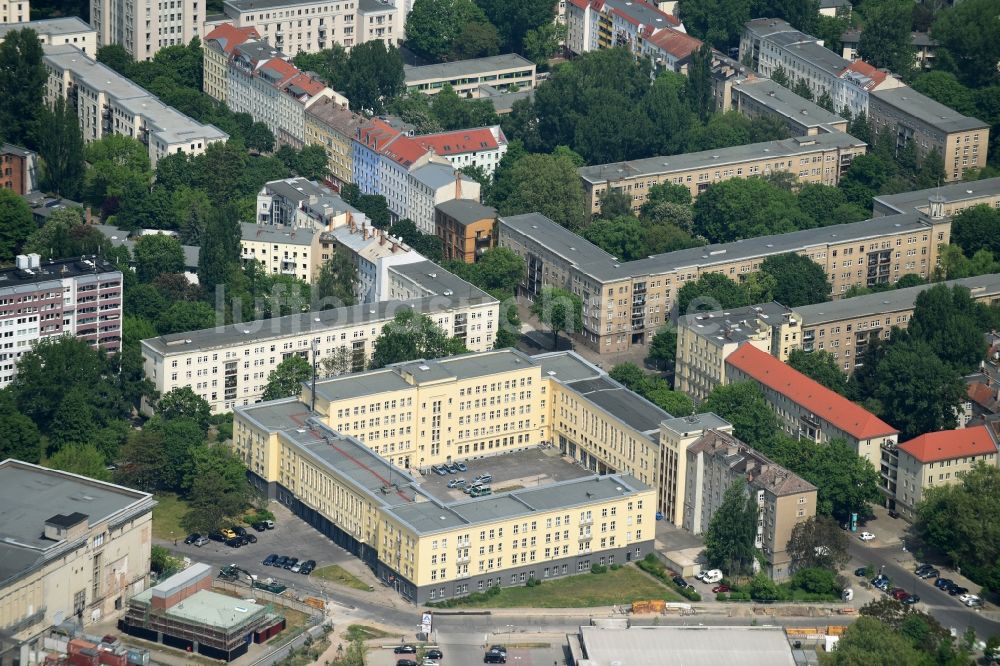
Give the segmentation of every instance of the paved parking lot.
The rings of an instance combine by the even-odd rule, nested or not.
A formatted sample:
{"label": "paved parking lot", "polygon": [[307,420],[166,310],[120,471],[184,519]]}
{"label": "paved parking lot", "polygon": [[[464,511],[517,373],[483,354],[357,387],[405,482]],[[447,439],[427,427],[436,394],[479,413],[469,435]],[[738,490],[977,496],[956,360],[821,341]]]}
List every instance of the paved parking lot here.
{"label": "paved parking lot", "polygon": [[[507,664],[515,666],[547,666],[556,665],[561,666],[566,663],[563,646],[554,642],[548,647],[520,648],[514,647],[508,648]],[[441,665],[456,666],[468,666],[474,664],[482,664],[485,651],[484,645],[478,644],[474,645],[443,642],[439,646],[444,656],[441,660]],[[367,663],[371,666],[394,666],[399,659],[413,658],[413,655],[395,655],[391,649],[374,648],[369,651]]]}
{"label": "paved parking lot", "polygon": [[447,484],[458,479],[465,479],[470,485],[479,474],[489,473],[494,477],[491,486],[494,492],[554,483],[592,474],[578,465],[566,461],[553,449],[542,449],[534,448],[502,455],[462,461],[467,465],[467,471],[442,476],[430,471],[423,476],[422,485],[424,490],[443,501],[458,500],[467,497],[460,488],[448,489]]}

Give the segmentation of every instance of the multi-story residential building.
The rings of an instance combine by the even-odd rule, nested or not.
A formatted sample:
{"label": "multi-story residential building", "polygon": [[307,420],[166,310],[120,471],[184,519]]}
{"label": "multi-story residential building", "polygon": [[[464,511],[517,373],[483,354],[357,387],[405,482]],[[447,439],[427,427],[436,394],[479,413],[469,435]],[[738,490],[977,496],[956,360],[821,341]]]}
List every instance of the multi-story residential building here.
{"label": "multi-story residential building", "polygon": [[[683,23],[674,15],[664,12],[645,0],[569,0],[566,9],[567,36],[566,45],[571,53],[580,54],[603,48],[625,47],[638,56],[651,55],[643,50],[647,42],[667,29],[684,35]],[[692,47],[693,41],[676,42],[675,47],[690,52],[700,48],[700,42]]]}
{"label": "multi-story residential building", "polygon": [[224,104],[228,105],[229,73],[229,60],[233,55],[236,47],[244,42],[260,40],[260,35],[254,27],[239,28],[229,23],[224,23],[206,33],[203,48],[203,89],[205,93]]}
{"label": "multi-story residential building", "polygon": [[873,200],[873,213],[874,217],[917,211],[928,213],[932,202],[939,202],[942,215],[950,217],[967,208],[982,204],[1000,208],[1000,176],[981,180],[949,184],[927,189],[895,194],[875,196]]}
{"label": "multi-story residential building", "polygon": [[477,128],[430,134],[413,137],[421,146],[448,160],[456,169],[470,166],[480,168],[487,174],[492,175],[507,150],[507,140],[499,125]]}
{"label": "multi-story residential building", "polygon": [[241,223],[241,259],[244,264],[255,261],[260,263],[265,273],[269,275],[285,275],[299,279],[312,285],[318,277],[322,264],[320,248],[320,232],[307,228],[287,227],[279,225],[260,225],[252,223]]}
{"label": "multi-story residential building", "polygon": [[311,105],[306,111],[305,122],[306,144],[311,145],[317,144],[323,146],[327,156],[327,166],[330,174],[328,178],[338,187],[354,182],[353,146],[358,130],[366,121],[364,117],[351,111],[329,98],[323,98]]}
{"label": "multi-story residential building", "polygon": [[[648,336],[670,318],[678,291],[685,284],[713,271],[737,279],[758,270],[764,258],[793,251],[822,265],[831,283],[835,298],[854,285],[868,286],[894,282],[907,273],[927,277],[937,262],[938,248],[950,239],[950,220],[937,211],[932,215],[912,213],[846,224],[676,251],[625,263],[538,213],[498,218],[498,245],[512,250],[524,259],[527,268],[518,293],[532,300],[547,285],[572,291],[583,300],[583,330],[574,333],[579,341],[602,354],[616,353],[646,342]],[[894,256],[898,246],[917,250],[912,260]]]}
{"label": "multi-story residential building", "polygon": [[267,182],[258,194],[256,221],[258,225],[278,225],[317,230],[327,230],[347,224],[351,218],[357,219],[359,224],[363,214],[345,202],[328,188],[313,181],[300,177]]}
{"label": "multi-story residential building", "polygon": [[642,39],[642,54],[649,58],[655,72],[668,71],[686,74],[692,55],[702,47],[703,43],[699,40],[678,29],[664,28],[655,31]]}
{"label": "multi-story residential building", "polygon": [[711,431],[732,433],[732,424],[712,413],[700,413],[666,420],[660,423],[659,446],[660,450],[658,475],[660,480],[658,488],[657,507],[667,521],[678,527],[683,527],[684,523],[688,456],[686,450],[704,434]]}
{"label": "multi-story residential building", "polygon": [[380,118],[374,118],[357,127],[352,147],[353,182],[357,185],[362,194],[382,194],[381,176],[383,169],[382,164],[382,149],[400,136],[401,132],[397,130]]}
{"label": "multi-story residential building", "polygon": [[112,134],[122,134],[136,139],[147,145],[151,164],[155,167],[157,160],[164,155],[180,152],[196,155],[204,152],[210,143],[227,140],[229,136],[213,125],[200,123],[164,104],[155,96],[73,46],[65,44],[56,46],[43,45],[43,63],[48,73],[46,89],[46,102],[51,105],[59,98],[63,98],[77,112],[84,141],[91,142]]}
{"label": "multi-story residential building", "polygon": [[633,211],[637,211],[646,200],[648,189],[653,185],[667,182],[687,186],[694,198],[712,184],[735,178],[745,178],[789,171],[800,183],[837,184],[856,156],[866,154],[867,144],[847,134],[837,131],[793,138],[669,156],[661,156],[578,168],[592,214],[600,213],[600,197],[609,189],[631,195]]}
{"label": "multi-story residential building", "polygon": [[150,494],[62,471],[54,470],[11,459],[0,462],[0,593],[0,613],[4,626],[4,642],[11,647],[3,656],[5,663],[37,663],[37,656],[49,650],[42,642],[47,630],[68,620],[85,628],[114,616],[133,596],[145,590],[149,580],[152,537],[151,524],[155,502]]}
{"label": "multi-story residential building", "polygon": [[0,0],[0,24],[17,23],[22,23],[30,21],[30,4],[29,0]]}
{"label": "multi-story residential building", "polygon": [[481,188],[480,183],[449,165],[434,163],[427,163],[411,172],[407,183],[408,205],[405,216],[412,220],[422,233],[433,235],[436,233],[436,206],[448,201],[457,200],[468,200],[479,203]]}
{"label": "multi-story residential building", "polygon": [[751,119],[762,116],[777,119],[787,127],[791,136],[800,136],[815,135],[832,131],[846,132],[848,123],[845,119],[796,94],[771,80],[754,77],[732,85],[732,108]]}
{"label": "multi-story residential building", "polygon": [[827,94],[831,97],[834,109],[841,111],[846,108],[854,118],[863,112],[868,113],[869,93],[905,86],[900,80],[885,71],[876,69],[863,61],[850,61],[824,47],[821,40],[796,30],[782,19],[761,18],[748,21],[740,42],[739,57],[741,62],[750,62],[753,69],[762,76],[771,78],[780,66],[792,82],[803,81],[812,92],[815,100]]}
{"label": "multi-story residential building", "polygon": [[137,0],[90,0],[90,23],[97,32],[98,46],[116,44],[121,46],[136,60],[149,60],[162,48],[175,45],[187,45],[195,36],[200,37],[205,18],[206,4],[197,0],[177,0],[154,3]]}
{"label": "multi-story residential building", "polygon": [[0,270],[0,328],[3,332],[3,343],[0,352],[0,388],[8,385],[14,378],[18,361],[40,339],[70,335],[83,340],[93,347],[116,353],[121,349],[122,289],[123,275],[113,264],[91,257],[77,259],[41,262],[38,254],[16,256],[16,267]]}
{"label": "multi-story residential building", "polygon": [[11,144],[1,144],[0,149],[0,188],[11,190],[18,195],[23,196],[35,191],[38,185],[37,162],[37,153]]}
{"label": "multi-story residential building", "polygon": [[[480,351],[492,348],[499,319],[499,304],[493,297],[440,268],[435,268],[426,279],[433,282],[432,288],[447,280],[449,287],[435,295],[408,300],[391,300],[233,324],[146,339],[141,342],[145,373],[160,394],[185,385],[208,402],[214,414],[230,411],[236,406],[252,404],[261,400],[268,377],[281,361],[294,354],[313,360],[328,358],[345,346],[350,352],[353,372],[363,370],[370,360],[376,339],[397,313],[408,310],[427,315],[450,336],[460,339],[469,350]],[[472,324],[484,326],[475,336],[468,335]],[[411,272],[407,279],[422,282],[421,276]]]}
{"label": "multi-story residential building", "polygon": [[210,22],[206,27],[206,32],[222,21],[229,22],[240,28],[255,28],[265,40],[293,57],[301,52],[313,53],[339,45],[349,50],[352,46],[374,40],[382,40],[388,48],[402,40],[405,17],[399,2],[388,0],[331,1],[325,0],[226,0],[223,4],[224,17]]}
{"label": "multi-story residential building", "polygon": [[825,351],[831,353],[844,372],[849,373],[862,364],[864,352],[871,341],[889,339],[892,327],[906,329],[913,314],[917,297],[925,290],[937,285],[960,286],[968,289],[972,298],[978,302],[990,305],[1000,305],[1000,273],[886,291],[795,308],[801,319],[801,346],[804,351]]}
{"label": "multi-story residential building", "polygon": [[819,7],[819,15],[834,18],[841,16],[850,16],[853,9],[853,4],[848,0],[820,0]]}
{"label": "multi-story residential building", "polygon": [[[915,66],[924,69],[931,69],[935,60],[938,43],[926,32],[911,32],[911,43],[915,51]],[[860,57],[858,51],[861,33],[861,29],[851,29],[841,34],[842,55],[845,59],[854,60]]]}
{"label": "multi-story residential building", "polygon": [[[323,232],[319,235],[323,261],[332,258],[334,252],[339,250],[347,253],[357,270],[355,294],[359,303],[370,303],[388,300],[406,300],[423,297],[424,294],[408,297],[390,296],[390,268],[397,268],[405,264],[415,264],[425,266],[424,273],[433,273],[439,268],[403,242],[380,229],[368,226],[366,218],[351,218],[346,226]],[[454,279],[461,290],[463,283],[449,273],[443,271],[442,278],[451,284]]]}
{"label": "multi-story residential building", "polygon": [[497,214],[495,209],[467,199],[453,199],[437,205],[435,215],[435,233],[442,241],[444,260],[453,259],[472,264],[486,251],[494,246],[496,235],[495,229]]}
{"label": "multi-story residential building", "polygon": [[759,511],[754,545],[763,555],[766,562],[765,571],[772,579],[781,580],[791,575],[791,559],[786,549],[795,526],[815,516],[817,504],[817,488],[797,475],[773,462],[729,433],[709,429],[687,448],[687,456],[684,511],[684,528],[697,535],[705,532],[722,503],[726,492],[733,483],[745,483],[749,494],[755,498]]}
{"label": "multi-story residential building", "polygon": [[677,321],[677,339],[675,373],[675,387],[699,402],[707,397],[711,390],[725,381],[725,359],[741,345],[750,344],[786,362],[790,352],[800,346],[801,316],[784,306],[773,302],[723,311],[716,310],[679,315]]}
{"label": "multi-story residential building", "polygon": [[[8,31],[27,28],[35,31],[41,44],[60,45],[67,44],[75,46],[92,57],[96,57],[97,45],[97,38],[96,31],[87,23],[77,17],[65,17],[32,21],[25,23],[5,25],[0,20],[0,42]],[[2,13],[3,1],[0,0],[0,13]]]}
{"label": "multi-story residential building", "polygon": [[962,476],[979,463],[995,467],[998,463],[998,444],[987,425],[927,433],[883,451],[881,470],[883,489],[887,493],[889,508],[894,509],[909,520],[915,519],[915,509],[927,489],[960,483]]}
{"label": "multi-story residential building", "polygon": [[433,231],[433,203],[429,212],[417,217],[414,184],[417,172],[427,167],[438,167],[430,171],[453,182],[456,172],[446,159],[437,156],[410,137],[401,134],[381,147],[378,180],[380,187],[378,194],[384,195],[391,217],[395,220],[409,218],[426,234],[428,226]]}
{"label": "multi-story residential building", "polygon": [[877,470],[880,465],[883,447],[895,447],[898,437],[897,430],[860,406],[804,375],[785,363],[749,344],[744,344],[726,358],[726,383],[749,381],[756,383],[787,434],[793,437],[822,443],[841,438],[861,457],[867,459]]}
{"label": "multi-story residential building", "polygon": [[408,91],[432,95],[438,93],[447,83],[461,97],[478,97],[480,93],[480,84],[486,84],[498,90],[523,89],[533,89],[536,85],[536,68],[535,64],[519,55],[511,53],[474,59],[419,66],[404,65],[404,79]]}
{"label": "multi-story residential building", "polygon": [[979,169],[985,166],[989,141],[989,124],[962,114],[908,87],[901,88],[872,92],[869,102],[869,119],[874,130],[893,139],[897,150],[901,149],[912,142],[918,158],[922,159],[936,153],[942,159],[946,181],[961,180],[968,169]]}
{"label": "multi-story residential building", "polygon": [[246,41],[234,46],[228,58],[226,99],[231,111],[247,113],[270,128],[278,142],[299,148],[305,145],[305,111],[320,99],[329,98],[345,108],[349,101],[317,78],[301,71],[287,60],[287,56],[264,41]]}

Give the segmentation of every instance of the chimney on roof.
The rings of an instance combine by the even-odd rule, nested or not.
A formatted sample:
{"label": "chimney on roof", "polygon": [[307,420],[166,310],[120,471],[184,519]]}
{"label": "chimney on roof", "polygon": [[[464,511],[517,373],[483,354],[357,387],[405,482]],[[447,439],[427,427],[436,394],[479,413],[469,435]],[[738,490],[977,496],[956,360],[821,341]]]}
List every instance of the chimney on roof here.
{"label": "chimney on roof", "polygon": [[378,231],[379,240],[379,244],[380,246],[384,246],[385,242],[385,236],[382,230],[380,228]]}
{"label": "chimney on roof", "polygon": [[462,191],[461,172],[457,170],[455,172],[455,199],[462,199]]}

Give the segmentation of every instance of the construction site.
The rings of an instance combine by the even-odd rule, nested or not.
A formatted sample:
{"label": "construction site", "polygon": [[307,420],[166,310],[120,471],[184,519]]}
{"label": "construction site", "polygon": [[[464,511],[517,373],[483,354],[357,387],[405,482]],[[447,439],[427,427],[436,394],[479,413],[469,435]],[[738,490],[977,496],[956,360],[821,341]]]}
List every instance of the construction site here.
{"label": "construction site", "polygon": [[245,655],[251,643],[263,643],[285,628],[285,618],[270,605],[213,592],[213,569],[207,565],[198,563],[147,590],[131,598],[125,615],[118,623],[119,630],[129,635],[214,659],[231,661]]}

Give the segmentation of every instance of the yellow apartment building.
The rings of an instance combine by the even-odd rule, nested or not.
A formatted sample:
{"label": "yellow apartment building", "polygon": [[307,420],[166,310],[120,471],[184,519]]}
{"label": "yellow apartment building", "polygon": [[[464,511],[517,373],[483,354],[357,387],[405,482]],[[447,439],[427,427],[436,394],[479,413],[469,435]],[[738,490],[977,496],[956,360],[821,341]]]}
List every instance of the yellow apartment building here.
{"label": "yellow apartment building", "polygon": [[875,217],[918,211],[928,213],[931,200],[940,203],[943,210],[943,215],[950,217],[967,208],[982,204],[1000,209],[1000,176],[974,181],[952,183],[922,190],[873,197],[873,213]]}
{"label": "yellow apartment building", "polygon": [[305,132],[307,145],[319,144],[324,147],[327,157],[327,164],[331,177],[339,187],[354,182],[353,141],[359,128],[366,122],[364,117],[349,110],[331,98],[324,98],[311,105],[305,112]]}
{"label": "yellow apartment building", "polygon": [[203,53],[203,91],[224,104],[228,104],[228,60],[236,46],[250,40],[259,40],[260,36],[254,26],[240,28],[228,23],[224,23],[218,26],[205,35]]}
{"label": "yellow apartment building", "polygon": [[308,228],[288,227],[280,225],[262,225],[251,223],[241,223],[241,259],[244,264],[255,261],[261,264],[265,273],[269,275],[286,275],[311,284],[318,278],[323,262],[320,243],[320,232]]}

